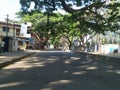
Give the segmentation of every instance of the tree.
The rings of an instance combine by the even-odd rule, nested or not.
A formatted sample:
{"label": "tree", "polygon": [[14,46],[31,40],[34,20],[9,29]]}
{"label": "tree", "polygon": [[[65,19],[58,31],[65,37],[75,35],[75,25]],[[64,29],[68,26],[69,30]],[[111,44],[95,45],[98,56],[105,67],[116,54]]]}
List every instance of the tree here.
{"label": "tree", "polygon": [[[87,27],[92,28],[96,32],[100,33],[104,33],[104,31],[108,30],[112,30],[114,28],[115,30],[117,26],[118,28],[117,24],[114,24],[112,23],[114,19],[114,23],[118,22],[119,20],[120,15],[118,14],[120,6],[120,3],[115,1],[111,1],[111,3],[108,3],[108,1],[105,1],[103,2],[99,0],[20,0],[20,4],[21,2],[23,12],[27,13],[30,12],[30,13],[36,11],[53,12],[53,11],[58,9],[59,8],[63,8],[66,12],[71,13],[75,20],[76,18],[80,23],[80,25],[78,26],[84,26],[86,25],[83,25],[85,22]],[[30,10],[31,3],[32,3],[36,4],[34,5],[34,9]],[[74,9],[73,6],[77,6],[80,8],[78,9]],[[79,27],[83,29],[81,29],[81,30],[85,29],[83,28],[85,27]],[[108,27],[109,25],[113,27],[110,28]],[[84,31],[90,32],[88,30],[88,29]],[[101,14],[104,13],[105,15]],[[106,12],[107,10],[107,14]],[[106,4],[107,3],[109,4]]]}
{"label": "tree", "polygon": [[[118,25],[116,23],[120,21],[119,17],[120,17],[119,11],[120,7],[120,3],[115,1],[111,1],[111,3],[102,2],[99,0],[84,0],[84,3],[83,0],[20,0],[21,6],[22,4],[22,9],[24,13],[33,13],[35,11],[41,11],[48,12],[48,15],[54,11],[55,10],[59,8],[65,9],[64,10],[72,15],[71,17],[73,18],[72,21],[74,21],[74,24],[72,22],[72,25],[76,24],[75,29],[69,27],[71,27],[71,22],[63,22],[66,23],[63,29],[65,32],[69,32],[66,30],[70,30],[69,34],[71,31],[73,35],[73,32],[75,36],[75,32],[79,32],[81,41],[84,42],[84,36],[88,34],[95,32],[95,34],[98,33],[106,34],[103,32],[108,31],[116,31],[114,30],[118,29]],[[29,9],[32,2],[35,4],[34,9],[31,10]],[[52,30],[51,32],[55,33],[58,31],[56,30],[51,29]],[[78,9],[74,9],[73,6],[77,6],[80,8]],[[56,25],[58,30],[58,26],[59,24],[59,26],[63,25],[60,23],[59,22],[57,26],[57,23]],[[61,31],[62,33],[62,28]],[[75,30],[77,31],[73,31]],[[59,30],[58,32],[60,32]],[[50,26],[50,23],[49,24]],[[69,29],[66,29],[67,28]]]}
{"label": "tree", "polygon": [[45,17],[43,13],[35,13],[31,15],[28,14],[24,15],[23,19],[22,17],[22,22],[32,22],[32,28],[30,29],[32,29],[31,33],[37,38],[35,39],[39,42],[36,44],[39,44],[37,48],[42,49],[44,48],[45,40],[46,42],[47,32],[45,26],[46,28],[46,15]]}
{"label": "tree", "polygon": [[30,8],[32,2],[35,4],[34,7],[33,11],[34,10],[41,11],[42,10],[50,8],[48,9],[52,11],[57,9],[60,8],[64,8],[64,10],[71,13],[79,11],[86,8],[87,7],[85,7],[81,9],[82,8],[75,10],[77,9],[72,8],[73,5],[78,6],[86,5],[88,7],[89,6],[90,7],[94,6],[94,7],[98,8],[103,4],[101,3],[104,3],[99,0],[20,0],[20,5],[21,3],[22,7],[21,9],[25,12],[29,12],[29,8]]}
{"label": "tree", "polygon": [[23,19],[22,17],[22,22],[32,22],[32,29],[31,27],[32,31],[31,32],[36,38],[40,47],[38,48],[43,49],[46,44],[46,42],[50,39],[52,42],[56,40],[55,39],[59,36],[59,33],[61,33],[60,29],[61,27],[59,26],[60,24],[63,20],[63,19],[62,15],[58,13],[56,14],[53,13],[49,18],[49,22],[48,23],[48,18],[46,13],[39,13],[37,12],[31,15],[28,14],[24,15]]}

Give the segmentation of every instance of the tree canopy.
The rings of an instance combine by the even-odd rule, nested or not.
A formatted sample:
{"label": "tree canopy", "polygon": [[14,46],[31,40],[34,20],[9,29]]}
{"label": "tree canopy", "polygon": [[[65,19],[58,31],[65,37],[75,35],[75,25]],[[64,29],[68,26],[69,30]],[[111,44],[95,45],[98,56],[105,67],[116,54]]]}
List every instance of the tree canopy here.
{"label": "tree canopy", "polygon": [[[103,3],[104,2],[100,2],[103,0],[20,0],[20,5],[21,3],[22,7],[21,9],[25,12],[28,12],[30,7],[31,7],[31,4],[34,3],[34,7],[33,10],[38,10],[39,11],[43,10],[48,9],[51,11],[56,10],[59,8],[61,8],[68,12],[72,13],[78,11],[80,11],[81,10],[89,7],[90,8],[94,6],[94,7],[99,8],[100,8]],[[82,6],[85,5],[85,6],[86,7],[82,8],[77,9],[77,10],[72,7],[74,6],[78,6],[78,7]]]}
{"label": "tree canopy", "polygon": [[[56,37],[60,36],[57,34],[62,33],[66,33],[70,36],[69,37],[73,35],[73,36],[77,36],[77,34],[80,38],[84,38],[84,35],[90,34],[94,32],[96,33],[100,33],[104,34],[106,30],[107,31],[111,31],[115,32],[119,27],[118,22],[120,22],[120,2],[117,0],[112,0],[114,1],[108,0],[20,0],[21,5],[22,7],[21,9],[24,14],[28,14],[31,15],[35,13],[36,12],[44,12],[44,13],[43,17],[45,15],[47,16],[46,20],[44,20],[40,17],[42,19],[36,19],[36,20],[34,23],[33,20],[34,25],[37,25],[35,30],[45,31],[44,32],[46,36],[47,31],[48,32],[52,32],[51,35],[54,34],[53,36]],[[49,18],[52,14],[52,12],[58,9],[64,9],[64,10],[69,13],[63,17],[64,16],[61,16],[59,17],[63,19],[59,19],[59,20],[53,17]],[[31,9],[31,5],[35,6]],[[36,21],[36,23],[38,23],[39,24],[35,24]],[[69,15],[70,13],[70,17]],[[77,8],[74,8],[75,7]]]}
{"label": "tree canopy", "polygon": [[[120,18],[120,14],[119,12],[120,8],[120,4],[119,1],[115,0],[112,1],[108,0],[20,0],[20,3],[22,7],[21,10],[25,13],[32,13],[36,11],[39,12],[43,11],[44,12],[48,12],[50,13],[60,8],[65,10],[66,12],[71,13],[74,18],[75,19],[80,23],[79,28],[86,30],[85,29],[84,27],[87,27],[96,31],[96,32],[103,33],[104,33],[105,30],[114,30],[118,28],[118,25],[116,23],[120,21],[119,16]],[[34,8],[30,9],[32,4],[33,3]],[[73,7],[77,7],[77,9],[75,8]],[[109,27],[110,26],[112,27]]]}

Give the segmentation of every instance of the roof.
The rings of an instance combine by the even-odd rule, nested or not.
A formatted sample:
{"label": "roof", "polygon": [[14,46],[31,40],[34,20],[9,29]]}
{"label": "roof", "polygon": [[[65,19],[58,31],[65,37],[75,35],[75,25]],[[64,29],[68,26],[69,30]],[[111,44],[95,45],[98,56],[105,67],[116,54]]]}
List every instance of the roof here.
{"label": "roof", "polygon": [[[20,30],[21,26],[21,25],[14,23],[8,23],[8,27],[13,27],[14,24],[15,28],[19,28]],[[7,22],[0,21],[0,26],[6,26],[7,24]]]}

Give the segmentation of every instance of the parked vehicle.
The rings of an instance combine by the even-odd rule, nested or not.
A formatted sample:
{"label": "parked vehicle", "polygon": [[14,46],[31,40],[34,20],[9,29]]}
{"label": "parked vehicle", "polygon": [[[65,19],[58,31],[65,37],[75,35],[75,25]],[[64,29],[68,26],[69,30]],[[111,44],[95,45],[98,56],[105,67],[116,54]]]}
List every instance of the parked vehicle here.
{"label": "parked vehicle", "polygon": [[27,45],[26,41],[20,40],[18,42],[18,50],[24,50],[25,52]]}

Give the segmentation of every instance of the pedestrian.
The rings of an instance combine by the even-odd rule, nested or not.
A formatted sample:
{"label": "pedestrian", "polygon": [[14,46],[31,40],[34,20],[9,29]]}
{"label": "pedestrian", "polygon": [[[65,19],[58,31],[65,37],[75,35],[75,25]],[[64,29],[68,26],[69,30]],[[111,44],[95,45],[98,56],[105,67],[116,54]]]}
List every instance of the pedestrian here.
{"label": "pedestrian", "polygon": [[5,42],[2,40],[0,44],[1,46],[1,52],[4,52]]}

